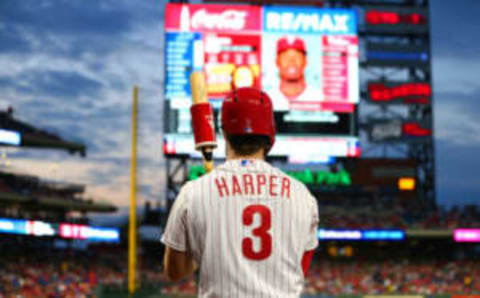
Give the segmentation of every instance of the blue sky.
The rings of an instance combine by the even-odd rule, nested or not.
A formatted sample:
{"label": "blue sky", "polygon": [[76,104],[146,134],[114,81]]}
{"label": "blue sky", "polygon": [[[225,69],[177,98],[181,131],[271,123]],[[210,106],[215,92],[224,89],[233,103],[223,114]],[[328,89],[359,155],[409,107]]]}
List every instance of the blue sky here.
{"label": "blue sky", "polygon": [[[88,184],[88,196],[123,206],[127,205],[129,193],[130,111],[132,86],[137,83],[140,87],[139,202],[149,199],[161,199],[164,194],[165,176],[161,151],[162,128],[163,40],[162,18],[164,1],[142,1],[110,0],[94,1],[2,0],[0,6],[0,110],[12,105],[18,118],[54,130],[63,136],[84,141],[88,147],[88,157],[84,159],[63,152],[7,149],[11,168],[45,177]],[[437,184],[437,198],[440,203],[471,202],[480,201],[480,160],[478,153],[480,146],[480,82],[478,78],[480,71],[480,38],[480,23],[477,19],[480,2],[473,0],[431,1],[433,72],[435,99],[434,105]]]}

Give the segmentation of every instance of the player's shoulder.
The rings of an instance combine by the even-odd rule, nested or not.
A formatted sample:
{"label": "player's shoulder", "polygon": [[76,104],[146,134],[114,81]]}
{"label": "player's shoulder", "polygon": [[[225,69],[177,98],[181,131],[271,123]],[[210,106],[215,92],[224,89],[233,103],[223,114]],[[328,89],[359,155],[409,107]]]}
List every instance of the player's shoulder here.
{"label": "player's shoulder", "polygon": [[227,171],[231,171],[235,170],[228,166],[228,162],[223,164],[216,167],[211,171],[193,180],[188,181],[182,188],[187,192],[201,193],[209,190],[205,190],[214,180],[220,176],[224,175]]}
{"label": "player's shoulder", "polygon": [[196,193],[205,192],[204,188],[207,188],[209,184],[214,178],[217,174],[215,170],[214,168],[214,170],[199,177],[193,180],[191,180],[187,182],[183,185],[182,189],[185,189],[186,192],[192,193]]}
{"label": "player's shoulder", "polygon": [[296,178],[289,175],[285,174],[286,175],[290,178],[292,185],[296,188],[304,195],[308,194],[309,195],[311,196],[311,194],[307,186],[302,182],[296,179]]}
{"label": "player's shoulder", "polygon": [[176,201],[182,201],[182,204],[186,203],[191,199],[194,188],[193,181],[187,181],[180,189],[180,190],[177,196]]}

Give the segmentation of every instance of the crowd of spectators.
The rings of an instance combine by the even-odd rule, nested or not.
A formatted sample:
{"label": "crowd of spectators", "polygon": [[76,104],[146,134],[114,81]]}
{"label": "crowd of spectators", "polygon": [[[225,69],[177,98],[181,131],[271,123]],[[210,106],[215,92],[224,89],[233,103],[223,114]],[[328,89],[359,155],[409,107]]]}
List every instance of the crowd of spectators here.
{"label": "crowd of spectators", "polygon": [[387,261],[379,262],[354,260],[349,262],[329,261],[320,261],[313,264],[306,279],[305,290],[307,294],[321,293],[334,295],[339,294],[460,294],[480,293],[480,261],[465,261],[447,262],[431,260],[427,262],[397,261]]}
{"label": "crowd of spectators", "polygon": [[358,229],[381,228],[412,229],[444,229],[467,228],[480,228],[480,209],[476,206],[466,206],[462,207],[456,206],[449,209],[443,208],[439,208],[427,211],[427,210],[418,211],[398,205],[391,208],[378,209],[364,208],[353,209],[339,208],[323,208],[320,205],[320,226],[324,228],[341,228]]}
{"label": "crowd of spectators", "polygon": [[[432,261],[420,263],[406,260],[401,262],[388,261],[380,262],[371,262],[354,260],[349,262],[329,261],[321,261],[313,263],[305,280],[304,293],[312,295],[317,294],[337,295],[344,294],[374,295],[379,294],[393,294],[397,295],[416,294],[430,295],[435,294],[480,294],[480,262],[440,262]],[[163,294],[194,295],[196,291],[196,284],[193,277],[183,283],[163,288]]]}
{"label": "crowd of spectators", "polygon": [[[480,260],[438,261],[431,259],[427,261],[411,260],[393,261],[395,260],[380,261],[353,259],[323,259],[317,258],[313,263],[306,278],[304,294],[327,294],[331,295],[348,294],[480,294]],[[13,297],[96,297],[99,285],[125,289],[127,278],[126,262],[120,261],[119,255],[111,254],[104,258],[74,254],[52,253],[29,255],[5,255],[0,258],[0,298]],[[197,289],[195,277],[173,284],[169,283],[162,273],[159,262],[149,262],[140,267],[139,274],[140,280],[145,283],[157,285],[163,294],[195,295]],[[126,258],[122,254],[121,259]]]}
{"label": "crowd of spectators", "polygon": [[77,262],[63,260],[61,261],[49,258],[45,259],[39,259],[31,257],[17,257],[13,258],[3,257],[0,263],[0,293],[0,297],[88,297],[92,296],[99,281],[99,276],[101,276],[102,280],[112,282],[116,281],[114,272],[100,265],[95,265],[96,269],[88,268]]}
{"label": "crowd of spectators", "polygon": [[[128,275],[124,261],[114,255],[101,259],[92,255],[76,254],[67,256],[61,253],[55,254],[45,254],[25,255],[5,255],[0,258],[0,298],[15,297],[46,297],[50,298],[57,297],[73,297],[77,298],[88,297],[96,297],[98,285],[125,289]],[[159,268],[146,268],[142,267],[139,273],[141,280],[159,284],[167,282]]]}

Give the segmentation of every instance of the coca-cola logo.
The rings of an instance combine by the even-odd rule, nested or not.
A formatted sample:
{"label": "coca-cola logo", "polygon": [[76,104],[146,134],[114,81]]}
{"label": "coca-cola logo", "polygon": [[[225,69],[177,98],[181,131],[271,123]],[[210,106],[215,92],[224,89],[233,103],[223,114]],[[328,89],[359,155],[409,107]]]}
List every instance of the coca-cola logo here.
{"label": "coca-cola logo", "polygon": [[193,14],[191,21],[192,28],[196,29],[200,28],[214,30],[212,29],[225,30],[240,30],[244,28],[246,23],[247,12],[243,11],[233,10],[226,10],[221,13],[209,13],[204,9],[202,9]]}

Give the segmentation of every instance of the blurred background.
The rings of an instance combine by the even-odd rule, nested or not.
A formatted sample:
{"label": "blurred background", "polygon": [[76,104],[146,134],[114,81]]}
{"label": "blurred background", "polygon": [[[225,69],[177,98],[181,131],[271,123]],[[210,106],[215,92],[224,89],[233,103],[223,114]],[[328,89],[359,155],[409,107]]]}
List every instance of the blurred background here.
{"label": "blurred background", "polygon": [[[268,87],[274,95],[282,84],[268,48],[287,35],[306,41],[307,85],[321,96],[309,99],[309,105],[293,99],[287,108],[275,108],[278,138],[269,161],[308,186],[320,205],[319,246],[305,284],[305,297],[384,295],[450,296],[480,294],[480,159],[477,155],[480,144],[479,104],[480,42],[478,38],[480,2],[473,0],[443,1],[414,0],[230,1],[185,1],[148,1],[104,0],[95,2],[2,0],[0,8],[0,297],[119,297],[127,295],[128,216],[130,207],[132,126],[132,89],[139,86],[136,200],[134,208],[137,212],[136,293],[137,297],[158,297],[195,296],[196,277],[172,285],[162,274],[163,247],[159,241],[170,208],[181,185],[204,174],[199,153],[194,151],[189,112],[191,97],[188,75],[194,69],[206,70],[209,98],[217,114],[225,93],[239,86]],[[215,153],[217,165],[225,157],[220,134],[219,149]]]}

